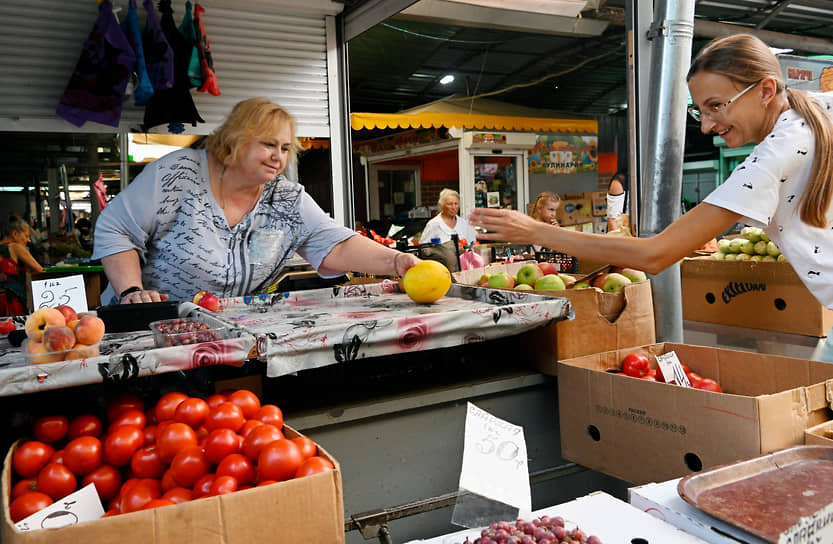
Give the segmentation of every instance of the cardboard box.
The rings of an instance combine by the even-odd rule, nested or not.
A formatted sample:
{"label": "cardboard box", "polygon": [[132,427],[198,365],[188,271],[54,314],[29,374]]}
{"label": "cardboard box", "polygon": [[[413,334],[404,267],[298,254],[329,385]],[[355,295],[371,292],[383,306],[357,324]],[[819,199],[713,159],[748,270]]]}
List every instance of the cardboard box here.
{"label": "cardboard box", "polygon": [[[621,349],[558,362],[558,383],[562,457],[635,484],[640,484],[680,477],[696,471],[804,443],[804,429],[833,418],[827,399],[833,396],[833,365],[793,358],[673,343],[660,343],[633,349]],[[672,351],[697,374],[717,380],[728,395],[633,378],[608,372],[620,369],[623,356],[633,352],[645,353],[655,366],[655,355]]]}
{"label": "cardboard box", "polygon": [[560,226],[565,226],[588,222],[592,222],[592,203],[590,197],[585,193],[578,193],[574,194],[568,194],[560,195],[561,199],[561,203],[556,212],[556,218]]}
{"label": "cardboard box", "polygon": [[[340,468],[336,460],[319,446],[320,454],[333,462],[337,470],[214,497],[204,498],[176,505],[109,517],[56,529],[45,529],[23,532],[17,530],[11,520],[8,511],[11,481],[11,449],[6,457],[2,475],[2,544],[111,543],[128,544],[251,544],[275,539],[281,542],[307,542],[313,537],[316,542],[344,543],[345,539],[343,498]],[[298,436],[297,432],[285,426],[284,431],[287,438]]]}
{"label": "cardboard box", "polygon": [[[594,289],[566,290],[562,291],[540,290],[525,291],[516,293],[530,293],[569,298],[575,315],[574,319],[561,321],[517,336],[519,356],[526,356],[541,372],[556,375],[557,361],[590,353],[653,343],[656,339],[651,286],[649,281],[627,286],[623,293],[601,293]],[[506,271],[513,275],[527,262],[514,262],[454,273],[456,282],[475,286],[482,275]]]}
{"label": "cardboard box", "polygon": [[805,430],[804,441],[805,445],[814,445],[833,446],[833,421],[827,421],[809,428]]}
{"label": "cardboard box", "polygon": [[833,311],[823,306],[808,290],[788,263],[722,261],[704,257],[684,259],[681,264],[681,287],[683,295],[683,319],[822,337],[824,337],[833,324]]}
{"label": "cardboard box", "polygon": [[602,217],[607,215],[607,191],[596,191],[590,193],[592,209],[592,215],[595,217]]}
{"label": "cardboard box", "polygon": [[705,513],[683,500],[676,491],[679,478],[665,482],[648,484],[629,489],[629,503],[636,508],[668,523],[689,534],[699,537],[712,544],[767,544],[762,539]]}

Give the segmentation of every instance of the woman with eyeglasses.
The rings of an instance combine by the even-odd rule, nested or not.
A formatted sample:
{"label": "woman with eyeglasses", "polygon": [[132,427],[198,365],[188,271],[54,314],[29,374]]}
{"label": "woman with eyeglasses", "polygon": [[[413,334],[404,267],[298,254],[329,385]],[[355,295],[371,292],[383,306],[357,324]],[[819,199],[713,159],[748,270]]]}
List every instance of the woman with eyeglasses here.
{"label": "woman with eyeglasses", "polygon": [[[657,273],[673,264],[738,222],[759,226],[781,250],[806,286],[824,306],[833,309],[833,147],[833,93],[815,93],[786,88],[778,60],[762,41],[750,35],[739,34],[715,39],[703,48],[694,59],[686,77],[693,104],[689,109],[691,116],[700,122],[703,133],[715,133],[724,139],[728,147],[736,148],[753,141],[757,144],[743,163],[701,203],[652,238],[609,237],[543,226],[531,218],[509,210],[477,209],[470,214],[472,223],[488,230],[480,238],[486,240],[530,241],[584,259]],[[833,362],[833,333],[831,329],[826,345],[814,354],[814,358]]]}

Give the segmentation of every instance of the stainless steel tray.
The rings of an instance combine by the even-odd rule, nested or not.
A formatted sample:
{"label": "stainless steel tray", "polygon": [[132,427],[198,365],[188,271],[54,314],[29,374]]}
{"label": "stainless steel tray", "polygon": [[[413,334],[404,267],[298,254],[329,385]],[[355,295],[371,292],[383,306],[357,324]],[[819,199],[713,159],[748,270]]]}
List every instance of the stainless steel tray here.
{"label": "stainless steel tray", "polygon": [[833,447],[823,446],[798,446],[736,463],[722,466],[684,477],[678,484],[678,493],[685,500],[702,511],[770,542],[777,543],[779,535],[799,521],[833,502]]}

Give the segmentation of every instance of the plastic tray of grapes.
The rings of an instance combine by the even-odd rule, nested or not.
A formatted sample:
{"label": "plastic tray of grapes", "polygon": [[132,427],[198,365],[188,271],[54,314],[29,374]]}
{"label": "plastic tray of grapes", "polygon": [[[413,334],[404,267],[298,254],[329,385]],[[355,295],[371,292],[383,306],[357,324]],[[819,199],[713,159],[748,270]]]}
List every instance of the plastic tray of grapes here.
{"label": "plastic tray of grapes", "polygon": [[221,326],[214,326],[194,318],[176,318],[151,322],[149,326],[153,332],[156,347],[164,347],[194,344],[204,342],[218,341],[229,337],[229,331],[227,327]]}

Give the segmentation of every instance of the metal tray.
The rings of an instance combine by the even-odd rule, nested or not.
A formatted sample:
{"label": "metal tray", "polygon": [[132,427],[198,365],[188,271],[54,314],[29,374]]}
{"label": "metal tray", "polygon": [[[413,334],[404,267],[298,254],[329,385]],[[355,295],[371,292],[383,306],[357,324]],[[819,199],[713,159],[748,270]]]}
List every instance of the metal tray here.
{"label": "metal tray", "polygon": [[777,543],[780,534],[794,525],[803,517],[807,517],[833,502],[833,446],[798,446],[736,463],[722,466],[684,477],[678,484],[678,493],[686,501],[702,511],[770,542]]}

